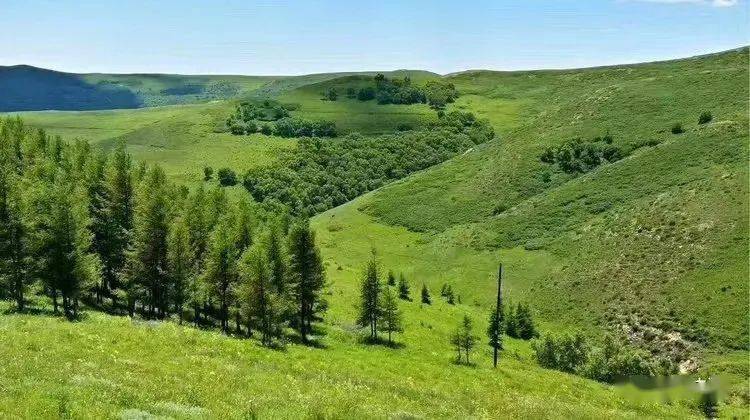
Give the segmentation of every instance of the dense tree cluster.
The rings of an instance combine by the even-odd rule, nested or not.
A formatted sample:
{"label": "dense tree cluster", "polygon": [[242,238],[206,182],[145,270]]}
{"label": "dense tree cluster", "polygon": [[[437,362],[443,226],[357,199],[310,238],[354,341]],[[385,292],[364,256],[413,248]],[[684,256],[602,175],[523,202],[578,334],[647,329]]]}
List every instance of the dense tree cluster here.
{"label": "dense tree cluster", "polygon": [[312,138],[304,138],[299,141],[297,148],[286,152],[275,165],[252,169],[244,176],[244,185],[257,202],[271,202],[288,207],[292,213],[312,215],[342,204],[360,195],[419,170],[438,164],[494,136],[492,129],[485,121],[459,117],[462,113],[448,113],[444,122],[430,130],[409,131],[400,134],[368,137],[353,134],[337,140],[324,140]]}
{"label": "dense tree cluster", "polygon": [[233,135],[245,135],[258,132],[268,135],[272,134],[282,137],[335,137],[337,133],[335,123],[328,121],[313,121],[290,116],[287,108],[282,105],[267,100],[260,104],[247,102],[241,103],[227,119],[226,126]]}
{"label": "dense tree cluster", "polygon": [[0,294],[14,298],[17,308],[23,311],[32,292],[48,296],[56,313],[60,301],[65,315],[75,317],[82,301],[118,313],[161,319],[172,316],[204,325],[218,323],[226,333],[234,319],[236,333],[249,334],[257,330],[264,344],[270,345],[281,337],[286,326],[298,329],[302,340],[306,341],[327,305],[321,295],[325,280],[321,258],[314,241],[314,234],[304,220],[290,222],[288,218],[274,217],[244,201],[230,202],[221,188],[190,191],[167,182],[164,172],[157,166],[133,165],[122,143],[109,156],[80,141],[70,145],[24,126],[20,119],[0,120]]}
{"label": "dense tree cluster", "polygon": [[514,307],[508,304],[508,309],[504,316],[504,331],[508,336],[519,339],[528,340],[539,336],[532,314],[530,307],[526,304],[519,303]]}
{"label": "dense tree cluster", "polygon": [[[356,98],[361,101],[376,100],[378,104],[409,104],[426,103],[436,109],[443,109],[448,103],[452,103],[459,95],[452,83],[441,80],[431,80],[420,86],[414,85],[408,75],[402,79],[396,78],[390,79],[381,74],[377,74],[373,79],[373,85],[361,87],[358,91],[351,87],[347,91],[347,98]],[[337,95],[331,96],[331,89],[324,95],[330,100],[336,100]]]}
{"label": "dense tree cluster", "polygon": [[602,137],[596,137],[589,141],[584,141],[580,139],[574,139],[567,142],[556,148],[547,148],[540,157],[541,161],[548,164],[557,164],[560,169],[565,172],[574,174],[587,172],[603,164],[617,161],[623,158],[625,154],[620,148],[612,144],[613,138],[608,134]]}
{"label": "dense tree cluster", "polygon": [[532,347],[538,363],[544,367],[581,375],[596,380],[604,382],[615,382],[621,379],[634,376],[653,376],[657,374],[672,374],[674,369],[670,364],[662,360],[656,359],[650,354],[617,341],[610,336],[606,336],[603,343],[600,347],[592,347],[581,333],[576,334],[546,335],[540,339],[532,342]]}

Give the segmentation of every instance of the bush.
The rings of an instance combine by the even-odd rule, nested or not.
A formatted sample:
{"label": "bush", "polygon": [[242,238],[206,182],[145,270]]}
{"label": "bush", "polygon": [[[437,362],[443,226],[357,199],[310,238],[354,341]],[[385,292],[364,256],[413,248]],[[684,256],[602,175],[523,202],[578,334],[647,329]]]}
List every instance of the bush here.
{"label": "bush", "polygon": [[374,99],[376,94],[374,88],[372,87],[366,87],[360,89],[357,94],[357,99],[361,101],[368,101]]}
{"label": "bush", "polygon": [[615,162],[623,158],[625,154],[620,148],[612,144],[613,138],[608,134],[602,137],[596,137],[589,141],[584,141],[578,138],[569,141],[556,148],[546,148],[539,157],[541,162],[549,164],[557,164],[561,170],[567,173],[585,173],[603,164]]}
{"label": "bush", "polygon": [[270,135],[274,132],[273,131],[272,127],[268,124],[263,124],[260,129],[260,132],[265,135]]}
{"label": "bush", "polygon": [[684,130],[681,124],[680,123],[676,123],[672,126],[671,130],[672,134],[679,134],[684,133]]}
{"label": "bush", "polygon": [[232,169],[226,168],[221,168],[218,172],[218,178],[220,185],[225,186],[233,186],[237,184],[237,180],[236,173]]}
{"label": "bush", "polygon": [[698,124],[705,124],[711,121],[712,121],[713,118],[711,113],[709,112],[705,112],[701,113],[698,120]]}
{"label": "bush", "polygon": [[610,335],[606,336],[603,345],[597,348],[591,348],[582,334],[578,333],[574,335],[566,334],[560,336],[546,335],[541,339],[531,343],[538,363],[543,367],[581,375],[598,381],[612,383],[636,376],[653,376],[660,373],[664,374],[668,373],[659,367],[648,353],[640,349],[636,349],[616,341]]}
{"label": "bush", "polygon": [[203,169],[204,175],[204,181],[208,181],[212,179],[213,173],[213,169],[210,167],[204,167],[204,171]]}

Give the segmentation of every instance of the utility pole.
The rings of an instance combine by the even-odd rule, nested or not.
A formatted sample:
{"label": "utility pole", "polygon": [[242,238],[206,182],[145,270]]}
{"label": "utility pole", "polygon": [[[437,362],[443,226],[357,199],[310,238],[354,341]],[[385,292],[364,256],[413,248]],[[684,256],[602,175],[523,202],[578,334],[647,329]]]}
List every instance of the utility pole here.
{"label": "utility pole", "polygon": [[[497,297],[495,313],[495,319],[499,322],[501,314],[502,300],[502,263],[499,263],[498,276]],[[498,362],[498,350],[499,345],[493,346],[493,364],[496,369]],[[502,339],[501,335],[498,340]]]}

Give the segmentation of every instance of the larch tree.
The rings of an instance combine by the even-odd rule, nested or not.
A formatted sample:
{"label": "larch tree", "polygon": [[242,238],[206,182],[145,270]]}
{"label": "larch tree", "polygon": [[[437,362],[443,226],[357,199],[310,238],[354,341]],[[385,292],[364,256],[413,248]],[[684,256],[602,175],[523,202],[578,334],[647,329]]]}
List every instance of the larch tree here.
{"label": "larch tree", "polygon": [[171,298],[180,323],[183,323],[185,303],[190,300],[191,285],[195,272],[195,267],[194,254],[191,244],[189,232],[187,225],[183,217],[177,217],[170,225],[167,241],[167,259]]}
{"label": "larch tree", "polygon": [[431,299],[429,291],[426,285],[424,283],[423,286],[421,290],[421,302],[424,304],[431,304]]}
{"label": "larch tree", "polygon": [[410,295],[410,288],[408,282],[402,272],[399,277],[398,287],[399,289],[399,298],[403,300],[409,301],[411,300]]}
{"label": "larch tree", "polygon": [[362,276],[360,292],[359,314],[357,320],[357,325],[363,328],[369,328],[369,339],[373,341],[377,339],[378,321],[381,315],[381,304],[380,300],[381,286],[377,261],[374,252],[367,264]]}
{"label": "larch tree", "polygon": [[392,345],[392,334],[398,332],[403,332],[404,328],[402,318],[402,314],[398,307],[398,300],[394,293],[390,287],[386,287],[382,293],[381,316],[381,321],[382,329],[388,333],[388,343]]}
{"label": "larch tree", "polygon": [[208,291],[209,296],[216,299],[219,305],[219,315],[222,331],[228,333],[229,310],[235,296],[235,290],[237,279],[236,265],[237,259],[237,253],[228,217],[224,217],[218,223],[213,231],[206,256],[205,267],[202,277],[202,282]]}
{"label": "larch tree", "polygon": [[266,346],[271,346],[277,340],[283,337],[283,325],[286,302],[283,296],[276,293],[275,288],[271,281],[271,271],[266,251],[259,243],[252,246],[242,255],[239,270],[242,287],[241,295],[243,311],[248,321],[248,332],[252,326],[260,335],[261,343]]}
{"label": "larch tree", "polygon": [[96,215],[100,224],[96,229],[100,237],[97,249],[102,261],[102,270],[101,289],[103,293],[109,293],[112,299],[113,307],[117,308],[117,294],[115,290],[121,286],[119,273],[124,269],[132,235],[134,214],[134,192],[131,156],[126,152],[124,142],[120,142],[109,157],[105,167],[103,199],[101,214]]}
{"label": "larch tree", "polygon": [[134,311],[136,301],[140,299],[148,307],[146,312],[151,317],[157,316],[162,317],[166,315],[167,307],[168,278],[167,239],[169,224],[165,188],[166,177],[161,169],[157,166],[147,170],[146,174],[139,187],[137,200],[134,211],[132,244],[127,254],[127,268],[126,273],[127,283],[128,305],[131,316]]}
{"label": "larch tree", "polygon": [[304,343],[308,343],[308,336],[312,331],[312,325],[327,308],[327,304],[322,296],[323,289],[325,285],[325,275],[320,253],[315,243],[315,233],[310,229],[308,220],[304,220],[295,224],[290,230],[288,237],[289,259],[289,283],[291,288],[290,293],[296,306],[296,325],[299,331],[301,339]]}

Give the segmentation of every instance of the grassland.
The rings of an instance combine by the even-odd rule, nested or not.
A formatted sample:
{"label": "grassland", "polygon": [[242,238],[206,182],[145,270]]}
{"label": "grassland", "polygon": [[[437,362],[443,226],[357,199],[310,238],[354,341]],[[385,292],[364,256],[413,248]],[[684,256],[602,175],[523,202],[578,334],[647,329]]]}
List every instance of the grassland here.
{"label": "grassland", "polygon": [[[739,348],[747,357],[748,125],[747,54],[747,50],[672,62],[573,71],[500,73],[470,72],[450,77],[464,94],[454,106],[486,113],[500,134],[498,140],[316,217],[324,252],[333,266],[355,271],[373,247],[378,249],[386,266],[405,271],[414,280],[434,288],[450,282],[466,304],[487,308],[494,299],[492,275],[499,260],[506,266],[509,300],[530,302],[548,330],[585,329],[594,334],[608,328],[652,326],[663,334],[680,333],[705,370],[742,373],[736,389],[746,389],[748,364],[731,355],[727,364],[719,361]],[[627,158],[575,178],[538,161],[545,147],[557,145],[574,137],[590,138],[608,132],[614,136],[615,144],[633,153]],[[711,111],[715,118],[709,125],[696,124],[701,111]],[[687,132],[676,136],[668,130],[674,122],[681,122]],[[647,139],[658,145],[641,147]]]}
{"label": "grassland", "polygon": [[275,159],[281,150],[295,147],[296,140],[259,135],[234,136],[221,130],[224,120],[234,107],[234,102],[214,102],[212,103],[148,108],[133,110],[70,112],[44,111],[20,114],[27,124],[44,129],[50,133],[69,139],[80,138],[106,150],[120,141],[124,141],[129,151],[136,160],[160,164],[173,181],[192,184],[202,181],[204,166],[215,168],[228,167],[241,174],[253,166],[267,164]]}
{"label": "grassland", "polygon": [[[732,391],[719,407],[723,416],[747,416],[748,340],[747,290],[748,196],[748,50],[670,62],[569,71],[507,72],[474,71],[448,76],[463,95],[450,108],[469,110],[492,121],[499,138],[438,166],[416,174],[313,218],[330,285],[321,349],[289,344],[285,351],[266,350],[254,342],[167,323],[149,323],[87,311],[87,318],[72,324],[45,314],[0,316],[0,359],[20,362],[0,364],[0,417],[50,418],[249,417],[401,418],[438,417],[465,418],[698,418],[696,406],[680,398],[668,402],[535,366],[528,342],[509,339],[498,370],[491,369],[489,349],[482,340],[471,367],[453,365],[448,336],[463,314],[473,316],[480,335],[494,294],[497,261],[504,262],[507,298],[530,303],[543,331],[584,329],[591,335],[621,325],[655,328],[666,334],[679,332],[700,364],[698,375],[721,375]],[[199,180],[202,166],[245,168],[270,162],[280,148],[294,147],[294,141],[260,136],[240,137],[214,131],[234,104],[223,102],[139,110],[74,113],[27,113],[25,120],[65,137],[83,137],[106,148],[124,138],[137,159],[162,163],[173,178],[191,183]],[[321,74],[304,80],[275,80],[252,93],[299,105],[298,116],[336,120],[343,130],[370,134],[393,130],[400,124],[420,124],[435,116],[426,106],[384,106],[352,100],[322,101],[319,96],[329,87],[343,88],[362,81],[354,74],[331,80]],[[364,345],[354,323],[361,270],[374,247],[383,268],[405,273],[415,297],[423,283],[432,290],[435,304],[402,303],[407,331],[398,337],[401,348]],[[627,158],[575,178],[539,161],[541,151],[575,137],[588,138],[608,132],[614,136],[615,144],[632,153]],[[447,305],[436,293],[447,282],[460,297],[460,305]],[[706,125],[697,125],[698,114],[711,110],[715,120]],[[668,129],[680,121],[687,133],[673,136]]]}

